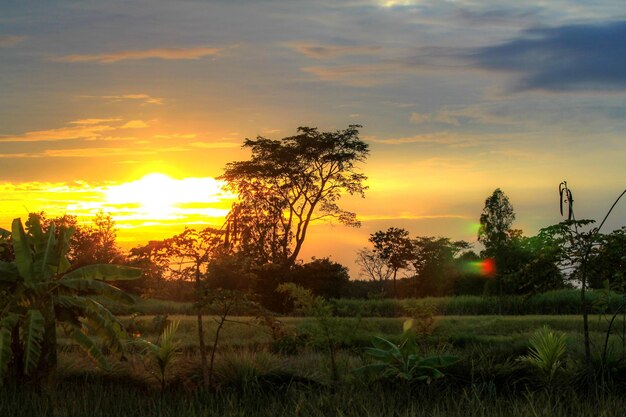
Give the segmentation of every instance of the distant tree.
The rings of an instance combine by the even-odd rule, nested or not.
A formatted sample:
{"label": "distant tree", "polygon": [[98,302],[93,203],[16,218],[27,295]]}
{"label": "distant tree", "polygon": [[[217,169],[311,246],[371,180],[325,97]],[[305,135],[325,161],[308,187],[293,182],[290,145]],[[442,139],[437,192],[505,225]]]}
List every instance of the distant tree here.
{"label": "distant tree", "polygon": [[486,199],[484,208],[480,218],[480,226],[478,234],[478,239],[485,247],[484,254],[487,256],[495,256],[511,237],[512,229],[511,227],[515,219],[515,215],[513,207],[504,192],[498,188]]}
{"label": "distant tree", "polygon": [[392,227],[385,231],[379,231],[370,235],[369,241],[374,245],[374,253],[387,263],[392,271],[392,275],[394,296],[397,297],[397,274],[399,270],[407,268],[413,256],[413,244],[406,229]]}
{"label": "distant tree", "polygon": [[74,268],[95,264],[125,263],[125,256],[122,250],[118,246],[116,242],[117,234],[115,223],[110,214],[99,211],[94,217],[91,224],[80,224],[74,215],[65,215],[49,218],[43,212],[38,214],[42,220],[42,224],[47,227],[54,222],[57,231],[63,228],[72,228],[74,232],[70,239],[68,257]]}
{"label": "distant tree", "polygon": [[393,277],[393,268],[373,250],[368,248],[363,248],[357,251],[357,257],[355,263],[359,266],[360,270],[359,272],[360,276],[371,281],[376,284],[377,290],[380,295],[384,294],[386,283]]}
{"label": "distant tree", "polygon": [[607,234],[598,234],[598,245],[589,261],[589,284],[590,288],[602,288],[607,281],[612,288],[626,292],[626,226]]}
{"label": "distant tree", "polygon": [[503,291],[502,275],[512,272],[510,258],[512,246],[511,241],[514,236],[521,236],[521,231],[512,229],[512,225],[515,219],[515,215],[513,207],[508,198],[503,191],[498,188],[485,201],[485,205],[482,213],[480,217],[480,226],[478,234],[478,241],[482,243],[485,248],[480,254],[484,257],[494,259],[496,267],[495,284],[498,297],[502,295]]}
{"label": "distant tree", "polygon": [[350,279],[348,269],[342,265],[326,257],[325,258],[313,259],[309,263],[296,264],[292,269],[289,275],[289,281],[311,290],[315,295],[327,298],[339,298],[343,296],[349,284]]}
{"label": "distant tree", "polygon": [[453,241],[448,238],[438,237],[417,237],[412,244],[413,251],[411,261],[415,273],[416,283],[416,296],[443,296],[452,294],[454,289],[454,283],[460,272],[456,264],[456,258],[461,252],[470,249],[470,243],[463,241]]}
{"label": "distant tree", "polygon": [[359,138],[359,125],[350,125],[347,129],[331,132],[320,132],[317,128],[299,127],[297,135],[276,140],[259,137],[255,140],[246,139],[243,146],[252,152],[250,160],[228,163],[220,179],[227,181],[229,187],[239,195],[239,202],[234,205],[230,216],[232,227],[229,231],[229,243],[244,249],[252,256],[257,257],[261,263],[277,263],[288,268],[295,264],[305,240],[311,222],[331,217],[346,225],[355,226],[360,225],[354,213],[341,209],[337,203],[343,193],[362,195],[367,188],[364,184],[366,176],[360,172],[359,163],[364,162],[368,154],[368,145]]}

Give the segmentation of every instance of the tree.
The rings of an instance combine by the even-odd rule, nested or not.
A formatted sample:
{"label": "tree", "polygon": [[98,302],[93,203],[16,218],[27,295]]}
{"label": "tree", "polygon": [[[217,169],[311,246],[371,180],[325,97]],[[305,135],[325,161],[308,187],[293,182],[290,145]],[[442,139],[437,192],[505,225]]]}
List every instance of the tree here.
{"label": "tree", "polygon": [[[510,268],[510,263],[506,262],[512,236],[521,235],[521,231],[515,231],[511,227],[515,219],[515,214],[513,208],[504,192],[498,188],[485,201],[483,212],[480,217],[480,227],[478,233],[478,241],[482,243],[485,248],[480,254],[484,257],[494,258],[496,269],[495,281],[498,297],[502,296],[502,281],[501,277],[505,274],[511,272]],[[500,300],[498,303],[500,310]]]}
{"label": "tree", "polygon": [[330,132],[320,132],[317,128],[299,127],[297,135],[276,140],[259,137],[255,140],[246,139],[242,147],[252,152],[250,160],[228,163],[220,179],[227,181],[228,187],[239,195],[239,202],[234,205],[230,215],[229,243],[242,249],[262,263],[277,263],[289,268],[295,264],[304,243],[311,221],[333,218],[348,226],[360,226],[356,214],[342,209],[337,204],[341,196],[346,193],[364,196],[366,176],[360,172],[359,163],[364,162],[368,154],[368,145],[359,138],[359,125],[350,125],[347,129]]}
{"label": "tree", "polygon": [[408,267],[413,255],[413,245],[407,230],[400,228],[391,227],[386,231],[379,231],[370,235],[369,241],[374,244],[374,250],[375,254],[385,261],[392,271],[394,297],[397,297],[397,287],[396,283],[398,270]]}
{"label": "tree", "polygon": [[102,295],[115,301],[132,302],[132,298],[109,283],[113,281],[138,279],[141,273],[139,269],[107,264],[91,265],[72,270],[67,257],[72,229],[62,229],[57,232],[53,222],[48,228],[42,228],[39,216],[31,213],[24,229],[20,219],[15,219],[12,224],[11,241],[14,252],[14,260],[0,263],[0,383],[9,373],[18,381],[27,376],[37,380],[53,375],[57,362],[57,326],[62,325],[68,334],[102,366],[106,368],[107,362],[98,342],[91,338],[90,334],[98,336],[114,351],[122,352],[125,335],[122,325],[107,309],[93,299],[93,295]]}
{"label": "tree", "polygon": [[416,288],[418,296],[444,296],[449,295],[453,292],[455,279],[459,273],[455,263],[456,258],[459,253],[470,248],[469,242],[461,241],[452,241],[448,238],[424,237],[418,237],[412,241],[413,255],[411,261],[415,272],[417,284]]}
{"label": "tree", "polygon": [[339,263],[333,261],[327,257],[324,258],[314,259],[307,263],[296,264],[289,273],[289,281],[308,289],[311,290],[314,295],[326,298],[341,298],[345,292],[350,280],[348,269]]}
{"label": "tree", "polygon": [[357,257],[355,262],[360,268],[360,275],[372,281],[377,286],[379,294],[384,294],[386,284],[393,275],[393,268],[373,250],[368,248],[363,248],[357,251]]}
{"label": "tree", "polygon": [[510,239],[512,231],[511,227],[515,219],[515,214],[513,208],[504,192],[497,188],[485,201],[483,212],[480,217],[480,226],[478,234],[478,240],[486,247],[484,252],[486,256],[495,256],[506,243]]}

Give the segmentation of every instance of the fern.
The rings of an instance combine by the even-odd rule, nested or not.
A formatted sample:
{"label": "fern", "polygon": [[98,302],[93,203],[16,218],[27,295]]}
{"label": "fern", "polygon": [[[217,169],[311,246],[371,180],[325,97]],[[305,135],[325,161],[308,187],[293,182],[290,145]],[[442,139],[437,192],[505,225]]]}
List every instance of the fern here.
{"label": "fern", "polygon": [[539,373],[543,383],[549,386],[553,381],[557,372],[564,366],[564,358],[567,348],[567,341],[565,333],[556,333],[551,331],[549,327],[544,325],[531,336],[529,340],[530,345],[528,354],[519,358],[519,361],[529,364]]}
{"label": "fern", "polygon": [[42,349],[42,343],[44,336],[44,318],[40,311],[36,309],[30,309],[27,313],[23,325],[23,339],[25,356],[24,359],[24,373],[28,375],[31,372],[37,368]]}

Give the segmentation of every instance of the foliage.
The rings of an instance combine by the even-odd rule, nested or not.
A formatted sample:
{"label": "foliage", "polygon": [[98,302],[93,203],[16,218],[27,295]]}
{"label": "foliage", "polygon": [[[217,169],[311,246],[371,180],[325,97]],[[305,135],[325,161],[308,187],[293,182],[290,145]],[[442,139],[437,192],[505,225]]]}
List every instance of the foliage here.
{"label": "foliage", "polygon": [[252,151],[251,160],[228,163],[220,179],[227,181],[229,187],[239,195],[239,202],[234,205],[230,215],[229,243],[262,263],[277,263],[283,265],[293,265],[298,257],[307,234],[310,222],[330,217],[344,224],[354,226],[360,225],[354,213],[341,209],[337,203],[343,193],[363,195],[367,187],[363,183],[366,178],[357,165],[365,160],[368,154],[368,145],[359,139],[358,125],[351,125],[346,129],[333,132],[320,132],[317,128],[299,127],[297,135],[276,140],[259,137],[255,140],[246,139],[243,147]]}
{"label": "foliage", "polygon": [[495,256],[506,241],[510,239],[512,231],[511,227],[515,218],[514,210],[508,198],[502,190],[498,188],[485,201],[483,212],[480,217],[480,226],[478,234],[478,239],[485,247],[485,256]]}
{"label": "foliage", "polygon": [[385,285],[393,275],[393,268],[373,250],[368,248],[362,248],[357,251],[357,257],[355,263],[359,266],[360,270],[359,272],[360,276],[370,280],[376,284],[378,293],[384,296]]}
{"label": "foliage", "polygon": [[374,363],[369,364],[357,369],[356,372],[373,373],[382,379],[399,380],[410,382],[422,381],[429,383],[444,376],[441,368],[457,363],[459,358],[455,356],[449,355],[421,356],[415,339],[409,333],[413,325],[413,320],[407,320],[403,326],[404,334],[403,340],[398,344],[378,336],[374,341],[374,347],[366,348],[365,353],[374,359]]}
{"label": "foliage", "polygon": [[289,281],[311,290],[313,294],[321,296],[325,298],[339,298],[346,293],[346,290],[350,283],[350,278],[347,268],[329,258],[313,258],[310,262],[294,265],[289,274]]}
{"label": "foliage", "polygon": [[397,274],[399,270],[407,268],[413,258],[413,245],[407,230],[399,228],[392,227],[384,231],[378,231],[370,235],[369,241],[374,245],[374,254],[384,261],[392,271],[394,295],[397,297],[397,285],[396,287]]}
{"label": "foliage", "polygon": [[418,237],[413,240],[412,247],[413,248],[411,262],[415,273],[416,287],[416,296],[436,296],[449,295],[453,292],[454,286],[454,282],[459,274],[459,270],[456,260],[459,253],[470,248],[470,244],[464,241],[452,241],[448,238],[422,237]]}
{"label": "foliage", "polygon": [[109,283],[113,281],[138,279],[141,271],[137,269],[107,264],[85,266],[72,270],[67,257],[72,230],[62,229],[57,232],[53,222],[44,230],[38,215],[31,214],[24,228],[19,218],[12,222],[11,242],[16,258],[11,262],[0,262],[0,381],[10,373],[15,378],[46,376],[53,374],[57,361],[57,325],[61,325],[65,331],[103,367],[107,367],[107,361],[102,351],[90,334],[100,336],[113,351],[124,352],[122,343],[126,336],[120,323],[107,309],[93,299],[92,294],[99,294],[117,301],[133,302],[130,297]]}
{"label": "foliage", "polygon": [[333,381],[337,381],[339,378],[336,356],[338,333],[339,326],[336,318],[332,317],[333,313],[332,306],[321,297],[314,295],[311,291],[293,283],[285,283],[278,286],[277,292],[285,295],[294,303],[295,311],[304,315],[315,318],[319,331],[312,334],[313,339],[320,336],[327,348],[331,367],[331,376]]}
{"label": "foliage", "polygon": [[542,383],[547,387],[551,387],[555,380],[559,371],[563,368],[565,356],[567,348],[566,334],[553,332],[549,327],[543,326],[532,335],[529,340],[530,345],[528,354],[519,358],[519,360],[533,367],[537,372]]}
{"label": "foliage", "polygon": [[152,343],[146,340],[139,340],[135,343],[142,349],[142,354],[148,357],[150,362],[150,367],[154,369],[149,371],[158,381],[161,387],[162,393],[165,389],[166,385],[166,375],[175,364],[179,358],[181,353],[180,349],[181,343],[173,340],[181,321],[176,320],[171,322],[164,328],[156,342]]}

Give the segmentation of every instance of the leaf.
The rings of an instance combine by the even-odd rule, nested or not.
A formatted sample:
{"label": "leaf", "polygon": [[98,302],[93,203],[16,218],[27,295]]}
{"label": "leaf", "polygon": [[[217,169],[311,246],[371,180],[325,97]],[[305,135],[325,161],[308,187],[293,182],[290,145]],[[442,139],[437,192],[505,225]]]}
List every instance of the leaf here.
{"label": "leaf", "polygon": [[142,273],[142,269],[124,266],[109,264],[98,264],[94,265],[88,265],[77,269],[65,275],[63,279],[77,279],[90,280],[109,281],[132,280],[140,278]]}
{"label": "leaf", "polygon": [[86,318],[89,324],[98,335],[105,339],[113,350],[119,352],[124,352],[122,341],[126,338],[126,333],[117,318],[107,309],[92,299],[88,298],[84,300],[83,311]]}
{"label": "leaf", "polygon": [[118,301],[126,303],[133,303],[134,299],[129,295],[115,287],[114,287],[107,283],[99,280],[85,279],[81,278],[73,279],[68,279],[69,274],[68,274],[56,282],[58,284],[78,291],[87,292],[93,292],[107,297],[115,301]]}
{"label": "leaf", "polygon": [[11,238],[15,254],[15,262],[20,274],[26,282],[34,282],[34,277],[33,262],[32,255],[27,236],[22,225],[21,220],[18,218],[13,220],[12,225],[12,233]]}
{"label": "leaf", "polygon": [[407,319],[403,324],[403,332],[406,332],[412,329],[414,324],[414,320],[412,319]]}
{"label": "leaf", "polygon": [[31,309],[27,312],[23,326],[24,361],[24,373],[28,375],[32,371],[37,368],[42,349],[41,345],[44,338],[44,318],[40,311],[36,309]]}
{"label": "leaf", "polygon": [[14,263],[4,262],[0,262],[0,281],[5,282],[16,282],[19,278],[19,271]]}
{"label": "leaf", "polygon": [[79,328],[75,327],[73,330],[71,335],[74,341],[76,341],[79,345],[93,360],[97,362],[100,367],[104,369],[109,369],[109,364],[106,358],[100,349],[94,341],[82,332]]}
{"label": "leaf", "polygon": [[6,375],[7,369],[12,357],[11,338],[13,328],[16,326],[19,320],[20,316],[16,314],[10,313],[5,317],[4,317],[0,323],[0,385],[1,385]]}
{"label": "leaf", "polygon": [[443,355],[439,356],[435,356],[422,358],[419,362],[419,367],[442,367],[450,365],[455,363],[459,361],[459,359],[457,356],[449,355]]}
{"label": "leaf", "polygon": [[[55,234],[55,226],[52,222],[45,234],[35,235],[37,239],[45,240],[46,234],[48,237],[45,246],[41,246],[39,242],[35,242],[38,250],[35,252],[33,269],[41,281],[47,281],[55,273],[57,269],[54,261],[56,245]],[[40,225],[38,230],[41,231]]]}

